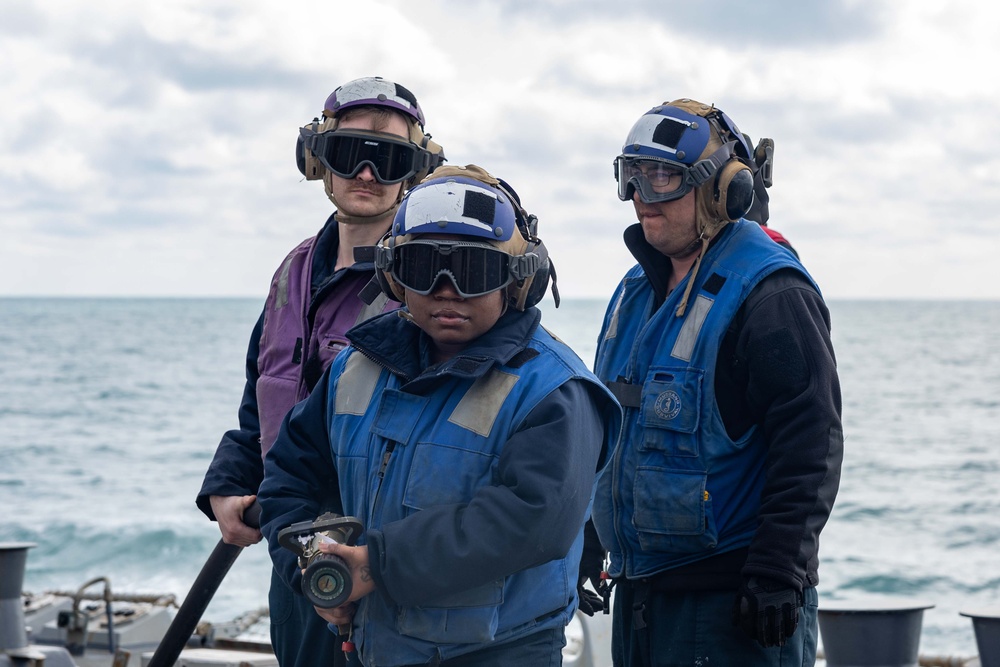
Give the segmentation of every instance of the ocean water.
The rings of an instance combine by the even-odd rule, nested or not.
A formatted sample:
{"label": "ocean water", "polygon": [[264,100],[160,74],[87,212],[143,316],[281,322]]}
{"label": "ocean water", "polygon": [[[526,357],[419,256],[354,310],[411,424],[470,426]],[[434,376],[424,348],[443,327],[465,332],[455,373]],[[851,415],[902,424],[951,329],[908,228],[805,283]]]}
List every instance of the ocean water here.
{"label": "ocean water", "polygon": [[[217,528],[195,508],[194,499],[222,431],[234,427],[243,384],[245,345],[262,303],[255,299],[0,299],[0,542],[31,541],[24,589],[73,591],[92,577],[107,576],[115,593],[173,593],[182,599],[218,540]],[[830,303],[844,399],[846,455],[840,496],[821,542],[820,601],[886,596],[935,605],[924,614],[921,654],[967,656],[977,652],[970,622],[959,610],[1000,605],[1000,335],[1000,302],[839,302]],[[263,544],[244,550],[204,616],[219,623],[266,604],[269,563]],[[557,310],[546,300],[543,323],[592,363],[604,303],[569,299]]]}

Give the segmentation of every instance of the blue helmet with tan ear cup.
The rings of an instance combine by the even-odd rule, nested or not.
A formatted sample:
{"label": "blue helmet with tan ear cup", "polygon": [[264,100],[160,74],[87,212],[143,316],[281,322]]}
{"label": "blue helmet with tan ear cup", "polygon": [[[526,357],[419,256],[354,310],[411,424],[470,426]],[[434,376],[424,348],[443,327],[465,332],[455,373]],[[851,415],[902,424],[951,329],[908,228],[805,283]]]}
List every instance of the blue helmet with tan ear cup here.
{"label": "blue helmet with tan ear cup", "polygon": [[[509,186],[476,165],[442,167],[407,193],[395,215],[391,228],[375,249],[376,277],[383,291],[395,300],[404,301],[403,274],[399,273],[400,248],[408,244],[432,243],[438,237],[444,244],[455,243],[459,246],[488,246],[503,253],[503,272],[485,290],[506,289],[508,304],[519,311],[536,305],[544,295],[551,278],[553,285],[553,294],[558,304],[554,270],[546,248],[536,235],[537,219],[525,213],[516,194]],[[421,287],[428,290],[433,286],[437,270],[433,268]],[[452,280],[458,286],[454,274]]]}
{"label": "blue helmet with tan ear cup", "polygon": [[628,202],[637,191],[641,199],[648,203],[668,201],[680,198],[695,188],[707,215],[716,223],[737,220],[749,209],[753,200],[753,173],[750,167],[751,150],[744,136],[730,118],[720,109],[684,98],[653,107],[634,124],[614,165],[619,198]]}

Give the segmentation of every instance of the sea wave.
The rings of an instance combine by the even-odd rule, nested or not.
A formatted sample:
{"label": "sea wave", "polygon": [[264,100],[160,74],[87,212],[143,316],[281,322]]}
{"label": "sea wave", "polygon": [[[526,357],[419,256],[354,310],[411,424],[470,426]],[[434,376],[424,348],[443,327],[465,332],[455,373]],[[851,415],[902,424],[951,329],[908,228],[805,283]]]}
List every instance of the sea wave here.
{"label": "sea wave", "polygon": [[[220,537],[218,530],[193,504],[221,433],[234,426],[243,385],[245,346],[261,305],[257,299],[0,299],[0,541],[32,542],[24,588],[35,591],[73,589],[92,577],[108,576],[116,590],[138,593],[173,593],[182,599]],[[844,400],[845,460],[840,493],[821,541],[820,602],[881,594],[926,600],[935,606],[925,612],[921,650],[932,655],[967,655],[976,652],[970,621],[959,615],[960,609],[1000,605],[1000,456],[1000,336],[1000,303],[833,302],[830,307]],[[270,565],[264,544],[243,550],[205,615],[221,622],[266,604]],[[591,363],[605,303],[568,299],[557,312],[543,302],[543,323]]]}

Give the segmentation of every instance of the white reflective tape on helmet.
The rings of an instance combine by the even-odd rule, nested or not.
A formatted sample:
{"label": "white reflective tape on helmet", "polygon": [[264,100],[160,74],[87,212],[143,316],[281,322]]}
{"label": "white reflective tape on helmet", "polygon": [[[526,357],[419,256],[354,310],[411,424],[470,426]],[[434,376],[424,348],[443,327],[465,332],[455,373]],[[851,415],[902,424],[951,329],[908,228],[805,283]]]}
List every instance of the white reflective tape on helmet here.
{"label": "white reflective tape on helmet", "polygon": [[410,100],[397,95],[396,83],[373,77],[355,80],[339,88],[336,92],[336,99],[341,107],[360,100],[373,100],[377,99],[394,102],[405,108],[414,109],[414,106]]}
{"label": "white reflective tape on helmet", "polygon": [[[416,121],[421,129],[425,123],[423,113],[414,95],[404,87],[396,83],[377,77],[366,77],[343,84],[329,95],[324,106],[324,115],[330,118],[335,118],[344,110],[355,107],[370,106],[384,108],[402,113]],[[418,144],[426,139],[422,132],[416,132],[417,128],[411,127],[411,140]],[[325,129],[336,129],[336,126]]]}
{"label": "white reflective tape on helmet", "polygon": [[395,232],[399,235],[409,233],[422,226],[447,223],[468,225],[482,232],[487,236],[492,235],[493,227],[493,219],[485,221],[465,215],[467,195],[473,193],[477,196],[490,197],[495,203],[498,198],[495,192],[486,186],[480,187],[474,185],[447,180],[429,182],[410,192],[407,198],[405,214],[402,220],[402,228]]}
{"label": "white reflective tape on helmet", "polygon": [[654,141],[654,135],[657,129],[664,120],[672,121],[682,125],[686,128],[691,126],[690,122],[676,117],[654,114],[646,114],[639,119],[633,127],[626,140],[625,147],[636,146],[656,147],[669,153],[676,154],[676,146],[670,146]]}

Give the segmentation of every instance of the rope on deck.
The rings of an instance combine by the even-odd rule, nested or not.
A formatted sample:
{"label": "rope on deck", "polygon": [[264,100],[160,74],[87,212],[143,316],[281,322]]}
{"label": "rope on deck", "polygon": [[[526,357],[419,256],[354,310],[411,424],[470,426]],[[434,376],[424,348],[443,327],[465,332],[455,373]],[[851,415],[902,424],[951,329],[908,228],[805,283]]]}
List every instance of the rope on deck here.
{"label": "rope on deck", "polygon": [[[111,595],[111,601],[129,602],[136,603],[148,603],[161,606],[168,606],[177,607],[176,598],[175,594],[139,594],[115,593]],[[54,590],[52,591],[45,591],[45,594],[72,598],[78,595],[78,591],[62,591]],[[105,595],[96,593],[83,593],[79,595],[80,599],[93,600],[105,600]]]}

